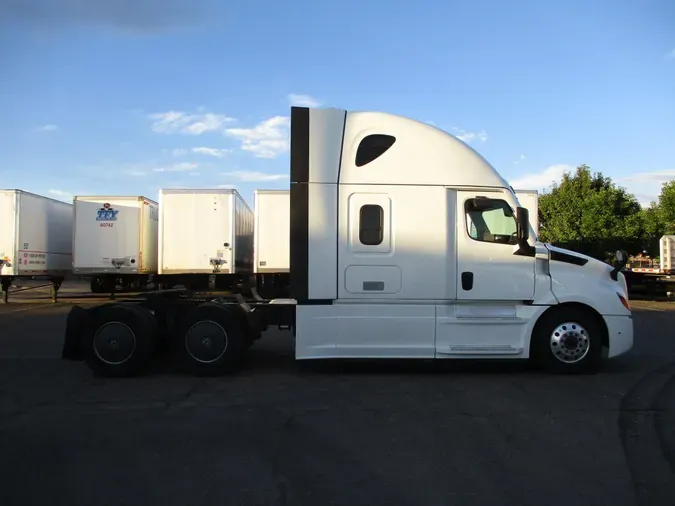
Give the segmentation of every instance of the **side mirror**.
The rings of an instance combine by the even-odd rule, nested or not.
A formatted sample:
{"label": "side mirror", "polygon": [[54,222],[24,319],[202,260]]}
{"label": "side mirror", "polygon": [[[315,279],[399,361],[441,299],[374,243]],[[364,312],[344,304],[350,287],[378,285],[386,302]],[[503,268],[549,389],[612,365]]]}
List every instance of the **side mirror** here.
{"label": "side mirror", "polygon": [[517,229],[516,234],[518,249],[515,253],[516,255],[531,256],[535,256],[535,248],[528,243],[530,226],[528,209],[519,206],[516,211],[516,221]]}
{"label": "side mirror", "polygon": [[627,252],[623,250],[618,250],[615,254],[615,256],[616,262],[624,265],[627,264],[628,258]]}
{"label": "side mirror", "polygon": [[618,278],[618,273],[625,267],[628,262],[628,253],[624,250],[618,250],[615,254],[615,263],[614,267],[610,273],[610,276],[615,282]]}
{"label": "side mirror", "polygon": [[529,217],[529,213],[528,209],[522,207],[518,207],[516,215],[517,227],[517,238],[519,244],[526,243],[529,238],[529,230],[530,226]]}

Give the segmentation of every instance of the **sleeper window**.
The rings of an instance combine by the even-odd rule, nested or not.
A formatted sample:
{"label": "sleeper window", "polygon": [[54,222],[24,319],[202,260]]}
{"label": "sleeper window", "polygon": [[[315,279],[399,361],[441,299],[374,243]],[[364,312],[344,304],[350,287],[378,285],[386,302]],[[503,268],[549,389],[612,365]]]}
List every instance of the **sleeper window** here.
{"label": "sleeper window", "polygon": [[393,136],[381,134],[373,134],[365,137],[358,146],[355,158],[355,165],[359,167],[363,166],[373,161],[389,150],[396,140]]}
{"label": "sleeper window", "polygon": [[505,200],[481,198],[483,199],[470,199],[466,201],[465,206],[467,232],[471,238],[477,241],[505,244],[517,245],[517,226],[515,217],[512,209]]}
{"label": "sleeper window", "polygon": [[374,246],[381,244],[383,240],[384,222],[384,211],[382,207],[378,205],[364,205],[360,208],[359,217],[359,240],[363,245]]}

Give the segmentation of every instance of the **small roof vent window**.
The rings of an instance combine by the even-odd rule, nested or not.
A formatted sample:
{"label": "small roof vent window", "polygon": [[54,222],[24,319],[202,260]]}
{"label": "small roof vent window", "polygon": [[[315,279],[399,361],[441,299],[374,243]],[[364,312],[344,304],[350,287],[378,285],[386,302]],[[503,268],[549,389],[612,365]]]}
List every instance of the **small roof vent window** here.
{"label": "small roof vent window", "polygon": [[363,166],[375,160],[383,154],[395,143],[396,139],[395,137],[389,135],[379,134],[373,134],[365,137],[360,143],[357,150],[355,160],[355,165],[359,167]]}

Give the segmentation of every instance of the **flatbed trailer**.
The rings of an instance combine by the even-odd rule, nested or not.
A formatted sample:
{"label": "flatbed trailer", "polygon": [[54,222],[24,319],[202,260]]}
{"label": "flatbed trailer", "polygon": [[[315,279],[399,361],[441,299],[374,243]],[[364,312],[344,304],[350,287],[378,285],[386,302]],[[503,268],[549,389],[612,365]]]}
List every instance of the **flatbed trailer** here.
{"label": "flatbed trailer", "polygon": [[597,370],[602,360],[626,353],[633,346],[633,325],[623,268],[628,255],[620,250],[614,267],[587,256],[537,241],[526,208],[520,206],[513,189],[483,157],[457,138],[435,127],[393,114],[295,107],[291,109],[289,290],[260,297],[255,275],[245,278],[231,297],[214,297],[188,290],[160,290],[139,299],[91,308],[73,307],[68,318],[62,358],[85,361],[96,374],[127,376],[142,372],[163,339],[171,344],[172,352],[183,369],[198,375],[222,374],[239,366],[247,349],[271,326],[292,330],[295,340],[295,360],[350,359],[529,359],[552,373],[577,373]]}
{"label": "flatbed trailer", "polygon": [[643,297],[651,298],[658,297],[666,297],[675,292],[675,272],[671,271],[663,271],[660,269],[641,269],[627,269],[622,272],[626,279],[628,292],[632,298]]}

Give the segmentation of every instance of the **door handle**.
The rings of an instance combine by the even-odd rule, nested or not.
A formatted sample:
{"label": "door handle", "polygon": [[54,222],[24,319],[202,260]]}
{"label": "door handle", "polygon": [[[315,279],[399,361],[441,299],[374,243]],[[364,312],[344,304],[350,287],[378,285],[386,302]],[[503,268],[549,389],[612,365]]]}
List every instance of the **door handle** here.
{"label": "door handle", "polygon": [[466,291],[472,290],[473,286],[473,281],[474,277],[473,272],[467,272],[462,272],[461,277],[462,289]]}

